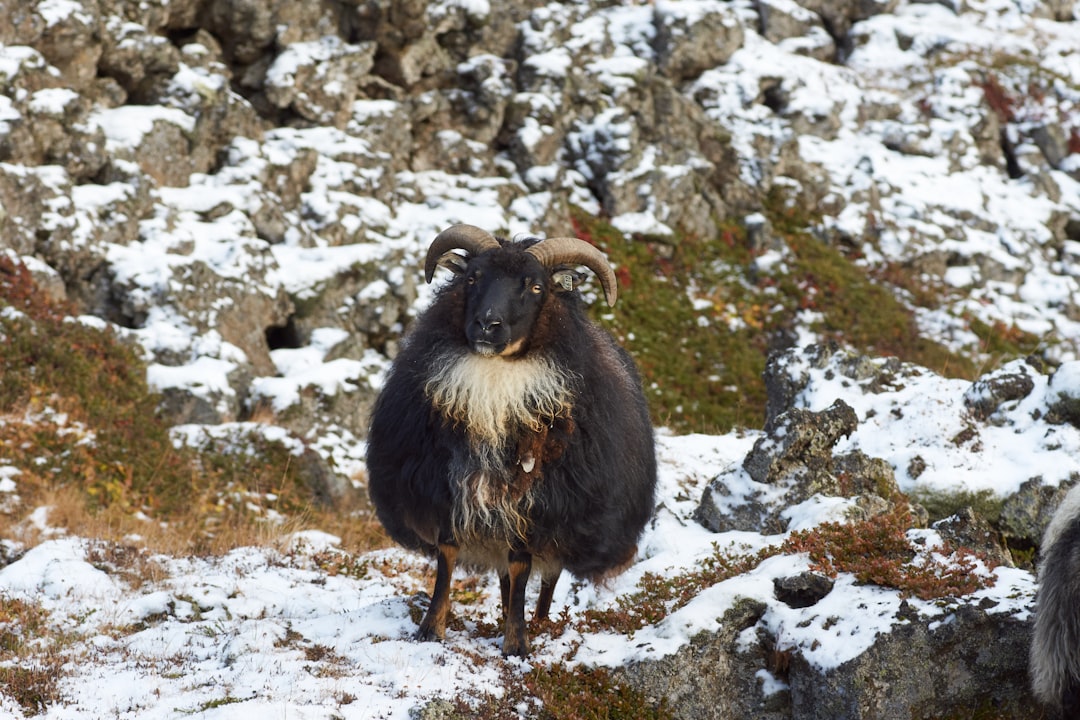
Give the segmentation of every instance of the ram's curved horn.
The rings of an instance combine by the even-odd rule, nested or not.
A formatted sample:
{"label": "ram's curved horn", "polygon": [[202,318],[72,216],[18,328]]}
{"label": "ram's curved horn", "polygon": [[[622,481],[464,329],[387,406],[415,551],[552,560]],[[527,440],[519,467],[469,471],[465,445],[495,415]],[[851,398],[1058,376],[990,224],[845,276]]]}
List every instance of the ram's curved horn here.
{"label": "ram's curved horn", "polygon": [[525,251],[534,256],[547,268],[553,268],[561,264],[574,265],[582,265],[590,269],[597,277],[602,285],[607,303],[610,307],[615,304],[617,296],[617,282],[616,277],[605,255],[593,245],[574,237],[557,237],[544,240],[529,248]]}
{"label": "ram's curved horn", "polygon": [[455,249],[463,249],[472,255],[476,255],[500,246],[499,241],[489,232],[473,225],[457,224],[443,231],[436,236],[428,250],[425,262],[425,276],[426,282],[430,283],[440,259],[448,252]]}

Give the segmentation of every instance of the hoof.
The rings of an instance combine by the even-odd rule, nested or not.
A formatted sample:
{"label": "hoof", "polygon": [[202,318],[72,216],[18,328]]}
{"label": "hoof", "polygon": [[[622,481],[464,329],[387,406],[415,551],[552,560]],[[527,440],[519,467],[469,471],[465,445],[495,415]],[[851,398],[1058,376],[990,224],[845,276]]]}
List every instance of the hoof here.
{"label": "hoof", "polygon": [[421,641],[442,641],[445,637],[445,628],[438,628],[432,623],[425,622],[421,623],[414,635],[414,640]]}
{"label": "hoof", "polygon": [[430,629],[419,629],[413,636],[413,640],[426,642],[431,641],[438,641],[444,639]]}
{"label": "hoof", "polygon": [[523,637],[512,639],[508,637],[504,639],[502,650],[503,657],[512,657],[510,656],[525,658],[530,654],[530,648],[527,639]]}

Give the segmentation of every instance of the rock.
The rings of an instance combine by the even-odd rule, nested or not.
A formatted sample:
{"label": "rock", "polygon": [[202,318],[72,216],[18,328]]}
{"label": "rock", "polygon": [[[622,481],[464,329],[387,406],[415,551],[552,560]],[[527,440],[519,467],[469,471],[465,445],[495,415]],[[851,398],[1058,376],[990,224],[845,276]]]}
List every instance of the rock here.
{"label": "rock", "polygon": [[467,720],[466,716],[457,709],[453,703],[441,698],[436,698],[424,704],[423,706],[410,710],[409,715],[410,720]]}
{"label": "rock", "polygon": [[824,61],[832,60],[836,53],[836,44],[825,28],[821,16],[803,7],[793,0],[756,0],[755,5],[759,20],[759,31],[769,41],[785,46],[794,51]]}
{"label": "rock", "polygon": [[843,48],[849,46],[850,42],[847,36],[853,24],[879,14],[891,12],[898,4],[898,0],[842,0],[838,3],[827,0],[795,0],[803,7],[821,16],[824,26],[832,36],[838,47]]}
{"label": "rock", "polygon": [[1080,361],[1064,363],[1051,375],[1047,389],[1048,421],[1059,423],[1068,423],[1080,428]]}
{"label": "rock", "polygon": [[322,455],[306,446],[303,451],[296,460],[296,469],[299,476],[308,486],[316,502],[328,507],[350,507],[364,494],[350,479],[337,473]]}
{"label": "rock", "polygon": [[790,507],[819,496],[853,498],[844,515],[853,520],[863,520],[890,511],[900,494],[893,468],[883,460],[856,451],[834,457],[831,451],[836,442],[856,429],[857,419],[851,407],[839,400],[832,407],[817,413],[794,407],[780,416],[772,428],[756,442],[743,461],[743,473],[732,471],[718,475],[706,487],[694,515],[695,520],[714,533],[736,530],[773,534],[786,530],[790,522],[785,513]]}
{"label": "rock", "polygon": [[515,94],[514,75],[517,69],[516,62],[491,55],[483,54],[471,57],[456,67],[458,80],[455,88],[447,93],[450,108],[453,114],[447,119],[453,121],[452,127],[466,134],[470,140],[489,145],[502,130],[507,108]]}
{"label": "rock", "polygon": [[1043,534],[1055,511],[1069,490],[1080,478],[1074,478],[1069,482],[1056,487],[1044,485],[1041,477],[1035,477],[1023,482],[1018,492],[1005,499],[998,523],[1002,533],[1007,539],[1010,546],[1021,548],[1030,547],[1038,547],[1041,543]]}
{"label": "rock", "polygon": [[1006,403],[1013,407],[1021,400],[1029,396],[1034,388],[1033,369],[1026,361],[1018,360],[1007,364],[991,373],[976,380],[964,395],[964,403],[978,420],[987,420]]}
{"label": "rock", "polygon": [[259,60],[266,49],[270,47],[276,32],[273,5],[257,0],[223,0],[207,5],[208,15],[203,21],[208,23],[208,28],[216,37],[220,38],[222,46],[230,62],[239,65],[249,65]]}
{"label": "rock", "polygon": [[735,11],[726,5],[713,5],[703,12],[694,6],[685,8],[676,2],[656,6],[655,14],[656,34],[655,44],[658,64],[661,71],[675,82],[680,83],[698,77],[704,71],[726,63],[732,54],[742,46],[744,38],[743,27]]}
{"label": "rock", "polygon": [[771,431],[778,417],[792,407],[797,397],[807,386],[812,371],[824,371],[829,378],[839,375],[859,385],[864,392],[877,393],[896,388],[907,372],[920,372],[917,368],[904,366],[896,357],[874,358],[844,350],[834,343],[809,345],[803,348],[791,348],[769,356],[763,376],[767,393],[765,427],[766,432]]}
{"label": "rock", "polygon": [[774,484],[794,477],[807,486],[806,497],[824,488],[834,488],[832,448],[840,438],[850,435],[857,427],[858,421],[852,408],[840,399],[826,410],[817,413],[798,408],[794,408],[779,416],[766,436],[758,440],[742,465],[756,482]]}
{"label": "rock", "polygon": [[374,69],[375,73],[393,85],[410,88],[422,80],[449,68],[452,60],[438,42],[437,36],[457,27],[461,15],[446,16],[437,26],[431,23],[425,3],[414,0],[378,0],[357,5],[356,26],[361,39],[376,41],[378,48]]}
{"label": "rock", "polygon": [[883,459],[867,456],[860,449],[846,454],[833,457],[833,469],[843,496],[872,495],[889,500],[899,495],[900,490],[895,478],[893,467]]}
{"label": "rock", "polygon": [[948,615],[948,622],[916,616],[879,635],[873,646],[859,657],[824,671],[807,662],[799,653],[792,658],[789,676],[792,720],[830,720],[836,718],[861,718],[865,720],[887,720],[900,717],[944,718],[968,715],[976,708],[993,708],[996,717],[1019,718],[1028,717],[1033,703],[1028,688],[1026,652],[1018,652],[1016,648],[1026,648],[1030,642],[1031,622],[1012,615],[1001,617],[971,605],[961,605]]}
{"label": "rock", "polygon": [[[231,369],[223,375],[227,384],[220,386],[206,380],[219,377],[212,367],[191,382],[191,367],[175,369],[160,365],[152,365],[148,372],[148,383],[151,387],[158,388],[161,395],[160,411],[175,425],[191,424],[208,425],[236,422],[242,419],[246,413],[246,397],[252,378],[251,366],[245,364],[229,363]],[[199,359],[194,364],[197,369],[199,365],[220,365],[222,361]]]}
{"label": "rock", "polygon": [[787,523],[780,517],[780,512],[783,508],[783,500],[777,498],[777,493],[770,493],[763,489],[746,495],[733,493],[723,475],[713,479],[703,491],[702,498],[694,512],[693,519],[707,529],[713,532],[743,531],[775,534],[785,531]]}
{"label": "rock", "polygon": [[744,599],[737,602],[719,618],[716,631],[699,633],[685,646],[673,654],[663,658],[638,662],[615,670],[615,676],[625,681],[650,698],[663,699],[675,718],[690,720],[721,720],[738,717],[751,717],[763,720],[785,720],[791,717],[790,697],[783,691],[769,695],[763,694],[758,672],[766,669],[768,651],[761,637],[752,635],[749,643],[739,642],[767,610],[766,605],[757,601]]}
{"label": "rock", "polygon": [[965,507],[952,516],[934,523],[933,528],[954,548],[966,548],[975,552],[993,564],[1008,567],[1014,567],[1014,562],[998,531],[992,527],[988,521],[977,514],[969,507]]}
{"label": "rock", "polygon": [[809,381],[808,370],[824,368],[831,358],[840,349],[835,345],[810,345],[803,349],[792,349],[779,353],[775,353],[768,358],[763,376],[767,395],[764,429],[767,433],[772,429],[778,417],[793,407],[797,395],[804,390]]}
{"label": "rock", "polygon": [[367,74],[373,65],[376,46],[374,42],[354,44],[344,43],[335,36],[327,36],[315,41],[293,43],[278,55],[267,69],[263,87],[266,97],[274,107],[291,111],[304,120],[316,124],[343,128],[352,116],[352,106],[359,96],[358,80]]}
{"label": "rock", "polygon": [[791,608],[805,608],[814,605],[828,594],[834,588],[834,581],[819,573],[807,571],[794,576],[779,578],[774,579],[774,593],[777,599]]}
{"label": "rock", "polygon": [[60,72],[73,88],[80,90],[88,86],[96,76],[98,62],[103,50],[101,20],[102,14],[97,0],[89,0],[83,3],[57,4],[50,10],[46,10],[38,3],[36,10],[37,18],[25,20],[21,24],[24,31],[29,30],[28,34],[18,35],[12,40],[29,44],[39,51]]}
{"label": "rock", "polygon": [[144,26],[112,17],[104,23],[105,37],[102,53],[98,63],[98,68],[101,75],[115,79],[126,93],[130,102],[143,103],[160,96],[160,86],[168,81],[179,69],[180,52],[167,38],[150,32]]}

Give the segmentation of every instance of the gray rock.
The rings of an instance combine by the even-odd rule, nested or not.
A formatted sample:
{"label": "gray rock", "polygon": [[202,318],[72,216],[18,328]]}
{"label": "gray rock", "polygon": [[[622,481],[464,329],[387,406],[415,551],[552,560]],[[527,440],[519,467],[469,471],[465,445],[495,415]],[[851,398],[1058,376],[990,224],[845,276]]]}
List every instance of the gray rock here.
{"label": "gray rock", "polygon": [[707,485],[693,517],[696,522],[713,532],[741,531],[760,532],[771,534],[783,532],[787,525],[779,515],[780,507],[783,503],[774,496],[763,492],[752,493],[749,497],[734,497],[723,476],[718,476]]}
{"label": "gray rock", "polygon": [[699,12],[697,8],[684,12],[677,4],[657,6],[655,11],[657,63],[661,71],[677,83],[695,78],[705,71],[723,64],[742,46],[744,35],[742,24],[736,12],[727,5],[710,6],[706,12]]}
{"label": "gray rock", "polygon": [[833,470],[842,494],[846,496],[873,495],[889,501],[900,493],[893,467],[883,459],[868,456],[860,450],[833,457]]}
{"label": "gray rock", "polygon": [[969,507],[965,507],[952,516],[936,522],[933,526],[946,541],[955,548],[965,548],[974,551],[996,565],[1014,567],[1013,559],[1002,539],[1001,535],[988,521],[977,514]]}
{"label": "gray rock", "polygon": [[822,488],[834,486],[832,448],[840,438],[850,435],[857,427],[858,421],[853,409],[841,400],[837,401],[826,410],[817,413],[798,408],[793,408],[777,418],[766,437],[759,439],[744,461],[743,466],[755,481],[763,483],[777,483],[794,475],[807,484],[807,497]]}
{"label": "gray rock", "polygon": [[267,68],[263,89],[266,97],[275,108],[289,110],[301,118],[314,124],[343,128],[352,116],[352,106],[359,96],[358,82],[373,66],[376,47],[374,42],[354,44],[343,43],[337,36],[327,36],[311,42],[293,44],[284,49]]}
{"label": "gray rock", "polygon": [[1073,478],[1059,486],[1050,486],[1044,485],[1041,477],[1034,477],[1022,483],[1019,490],[1004,500],[998,524],[1010,545],[1017,547],[1038,547],[1041,543],[1043,534],[1055,511],[1069,490],[1080,478]]}
{"label": "gray rock", "polygon": [[835,584],[833,580],[819,573],[807,571],[794,576],[774,579],[774,593],[777,599],[792,608],[805,608],[814,605],[828,594],[833,588]]}
{"label": "gray rock", "polygon": [[1075,370],[1080,367],[1080,362],[1075,361],[1065,364],[1051,375],[1047,390],[1047,401],[1048,407],[1047,418],[1048,422],[1067,423],[1080,428],[1080,387],[1073,381],[1076,375]]}
{"label": "gray rock", "polygon": [[1014,361],[995,371],[976,380],[964,395],[964,403],[979,420],[987,420],[1006,403],[1014,404],[1027,397],[1034,388],[1033,374],[1035,370],[1024,361]]}
{"label": "gray rock", "polygon": [[793,720],[831,720],[837,718],[860,718],[864,720],[888,720],[901,717],[944,718],[968,715],[977,708],[995,709],[995,717],[1027,718],[1034,702],[1028,689],[1026,652],[1017,650],[1028,647],[1031,630],[1030,620],[1022,620],[1014,616],[998,616],[970,605],[962,605],[949,615],[949,622],[915,616],[879,636],[873,647],[858,657],[826,672],[813,666],[797,653],[791,660],[790,678]]}
{"label": "gray rock", "polygon": [[160,94],[160,86],[168,81],[179,69],[180,52],[167,38],[150,32],[145,26],[113,17],[103,24],[105,34],[102,53],[98,63],[99,73],[116,80],[132,102],[144,102]]}
{"label": "gray rock", "polygon": [[616,677],[624,680],[652,699],[665,700],[674,717],[687,720],[722,720],[753,717],[762,720],[786,720],[791,717],[790,697],[785,691],[765,696],[756,673],[767,668],[769,651],[764,637],[758,636],[756,640],[745,645],[739,641],[744,632],[755,625],[767,609],[765,604],[744,598],[718,618],[716,631],[698,633],[684,648],[667,657],[635,663],[615,670]]}

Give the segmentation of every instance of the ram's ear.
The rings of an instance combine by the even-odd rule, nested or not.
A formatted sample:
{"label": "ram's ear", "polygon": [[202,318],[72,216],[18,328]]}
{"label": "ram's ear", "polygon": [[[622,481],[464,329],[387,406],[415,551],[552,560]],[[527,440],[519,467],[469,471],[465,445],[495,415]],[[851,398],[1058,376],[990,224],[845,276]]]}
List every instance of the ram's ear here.
{"label": "ram's ear", "polygon": [[555,269],[551,276],[553,289],[557,292],[570,292],[576,289],[585,278],[585,274],[568,267],[560,267]]}
{"label": "ram's ear", "polygon": [[456,275],[463,275],[468,265],[468,259],[460,254],[453,252],[448,252],[439,258],[438,265],[450,271]]}

